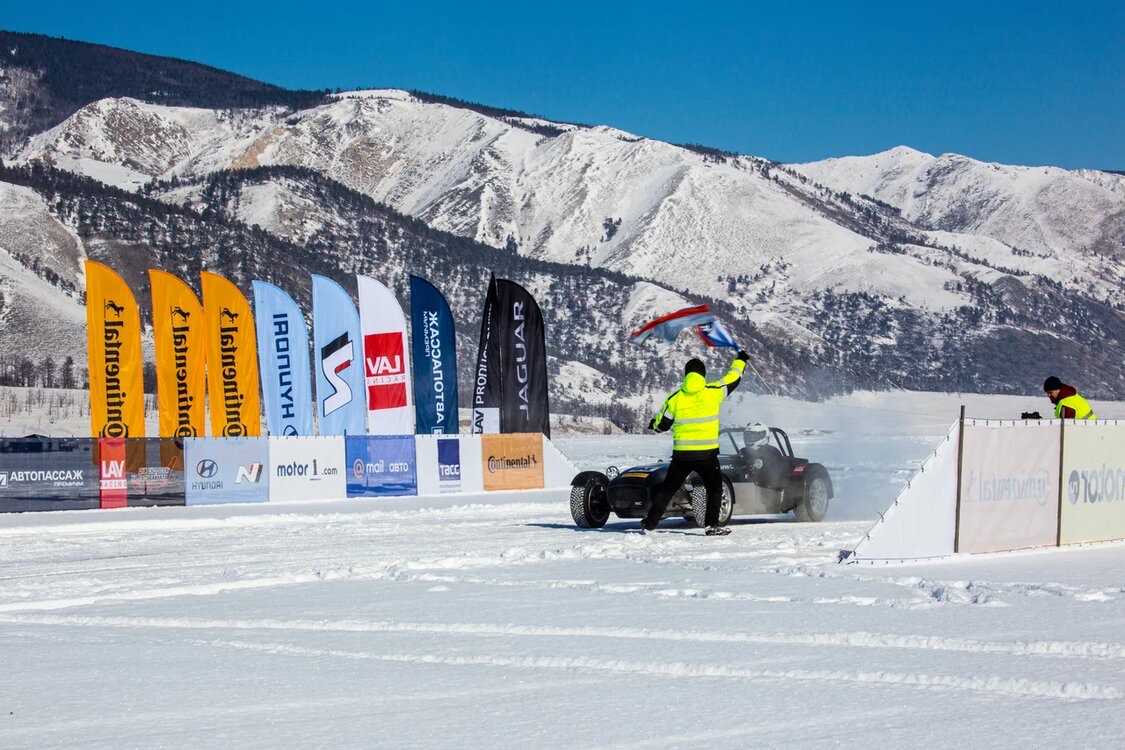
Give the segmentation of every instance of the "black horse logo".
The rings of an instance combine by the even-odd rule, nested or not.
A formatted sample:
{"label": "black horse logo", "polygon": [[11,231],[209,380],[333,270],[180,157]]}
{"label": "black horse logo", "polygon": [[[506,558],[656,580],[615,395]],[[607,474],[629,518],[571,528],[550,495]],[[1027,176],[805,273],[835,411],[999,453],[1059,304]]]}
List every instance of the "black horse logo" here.
{"label": "black horse logo", "polygon": [[230,309],[226,307],[221,307],[219,315],[221,321],[225,319],[229,320],[230,324],[234,325],[238,316],[238,313],[233,313]]}
{"label": "black horse logo", "polygon": [[186,322],[190,314],[182,309],[180,306],[176,306],[171,309],[170,313],[172,317],[178,317],[182,320]]}
{"label": "black horse logo", "polygon": [[118,305],[112,300],[108,300],[105,304],[105,310],[113,313],[116,318],[120,318],[125,309],[123,306]]}

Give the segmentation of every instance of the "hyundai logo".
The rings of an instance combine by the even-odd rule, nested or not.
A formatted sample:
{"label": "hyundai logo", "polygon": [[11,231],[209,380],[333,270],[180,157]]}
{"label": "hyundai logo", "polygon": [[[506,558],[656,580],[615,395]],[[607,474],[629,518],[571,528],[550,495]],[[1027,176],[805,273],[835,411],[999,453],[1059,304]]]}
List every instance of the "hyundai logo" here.
{"label": "hyundai logo", "polygon": [[205,459],[198,462],[196,469],[197,474],[202,478],[206,479],[211,478],[217,473],[218,469],[217,463],[213,460],[209,459]]}

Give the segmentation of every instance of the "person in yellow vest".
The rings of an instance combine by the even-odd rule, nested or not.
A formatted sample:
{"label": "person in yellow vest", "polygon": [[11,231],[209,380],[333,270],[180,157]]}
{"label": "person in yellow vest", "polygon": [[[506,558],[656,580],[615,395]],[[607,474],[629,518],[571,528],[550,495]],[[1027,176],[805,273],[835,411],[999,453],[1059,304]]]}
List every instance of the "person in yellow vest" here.
{"label": "person in yellow vest", "polygon": [[1093,419],[1097,418],[1088,402],[1071,386],[1061,382],[1057,376],[1049,376],[1044,383],[1044,389],[1055,408],[1054,415],[1055,419]]}
{"label": "person in yellow vest", "polygon": [[719,413],[721,403],[739,384],[749,356],[745,351],[739,351],[726,374],[718,381],[706,382],[706,365],[696,357],[687,362],[682,386],[664,401],[660,412],[648,426],[658,432],[673,431],[673,456],[663,484],[653,495],[651,507],[640,525],[646,532],[655,529],[663,516],[673,495],[691,473],[695,472],[702,478],[707,494],[706,519],[696,519],[706,526],[706,535],[723,535],[731,531],[718,525],[722,487],[722,477],[718,460],[720,420]]}

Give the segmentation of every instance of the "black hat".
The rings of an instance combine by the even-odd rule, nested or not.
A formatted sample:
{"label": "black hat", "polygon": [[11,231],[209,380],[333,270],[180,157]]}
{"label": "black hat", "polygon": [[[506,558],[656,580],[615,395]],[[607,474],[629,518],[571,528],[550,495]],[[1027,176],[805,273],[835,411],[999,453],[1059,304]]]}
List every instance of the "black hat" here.
{"label": "black hat", "polygon": [[685,374],[696,373],[702,375],[706,375],[706,368],[704,363],[698,358],[691,358],[685,366]]}
{"label": "black hat", "polygon": [[1058,377],[1054,376],[1049,376],[1044,383],[1044,391],[1047,392],[1061,389],[1062,383]]}

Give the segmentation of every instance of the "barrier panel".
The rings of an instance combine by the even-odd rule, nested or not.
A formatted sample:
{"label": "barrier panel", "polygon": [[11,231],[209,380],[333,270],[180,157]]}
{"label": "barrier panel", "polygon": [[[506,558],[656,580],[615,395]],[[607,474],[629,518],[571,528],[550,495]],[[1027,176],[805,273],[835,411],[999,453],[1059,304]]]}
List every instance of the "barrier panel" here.
{"label": "barrier panel", "polygon": [[92,509],[100,508],[100,473],[95,457],[95,439],[51,438],[36,435],[23,438],[0,438],[0,512],[14,512]]}
{"label": "barrier panel", "polygon": [[[128,440],[127,453],[127,506],[132,507],[157,506],[183,506],[185,502],[185,483],[183,438],[145,438]],[[132,464],[135,457],[140,459],[139,465]],[[134,450],[134,444],[140,447],[140,451]]]}
{"label": "barrier panel", "polygon": [[397,436],[350,436],[346,437],[347,497],[394,496],[409,496],[417,494],[416,461],[415,439],[413,435]]}
{"label": "barrier panel", "polygon": [[1023,422],[1010,423],[967,420],[964,427],[961,474],[960,507],[956,552],[973,553],[1004,551],[1033,547],[1054,546],[1057,542],[1060,439],[1058,424]]}
{"label": "barrier panel", "polygon": [[267,469],[269,461],[268,438],[186,438],[185,443],[185,461],[186,505],[268,502],[270,479]]}
{"label": "barrier panel", "polygon": [[1070,544],[1125,539],[1125,424],[1081,421],[1066,424],[1063,436],[1063,495],[1060,516],[1059,544]]}
{"label": "barrier panel", "polygon": [[416,435],[418,495],[429,495],[483,492],[483,480],[481,470],[481,441],[479,436],[458,436]]}
{"label": "barrier panel", "polygon": [[482,468],[484,490],[536,489],[544,487],[544,474],[543,437],[541,433],[520,433],[516,434],[486,434],[481,436]]}
{"label": "barrier panel", "polygon": [[568,486],[577,469],[540,433],[527,434],[232,438],[62,439],[33,436],[0,440],[0,512],[168,505],[195,505],[341,499],[347,497],[437,495]]}
{"label": "barrier panel", "polygon": [[856,546],[849,561],[867,563],[948,557],[953,554],[956,520],[957,488],[957,471],[959,423],[954,423],[944,439],[922,465],[880,520]]}
{"label": "barrier panel", "polygon": [[346,495],[344,464],[344,438],[337,436],[318,437],[269,437],[269,484],[268,497],[271,502],[343,499]]}

